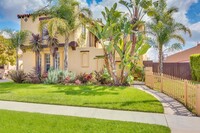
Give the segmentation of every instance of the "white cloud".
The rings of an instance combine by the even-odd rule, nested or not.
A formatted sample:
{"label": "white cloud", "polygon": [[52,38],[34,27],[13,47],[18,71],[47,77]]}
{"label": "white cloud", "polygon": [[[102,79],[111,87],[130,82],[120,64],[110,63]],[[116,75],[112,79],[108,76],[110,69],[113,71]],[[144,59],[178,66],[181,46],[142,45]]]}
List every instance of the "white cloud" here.
{"label": "white cloud", "polygon": [[[12,21],[19,22],[16,15],[26,13],[39,8],[47,4],[46,0],[1,0],[0,3],[0,10],[1,8],[0,16],[4,14],[4,18],[0,18],[0,21],[10,20]],[[178,7],[179,8],[179,12],[174,15],[174,17],[177,21],[182,23],[188,26],[191,30],[193,34],[192,38],[188,38],[190,37],[183,35],[186,40],[186,46],[183,48],[185,49],[196,45],[197,42],[200,41],[199,36],[200,38],[200,22],[198,22],[194,24],[190,24],[186,14],[191,5],[198,2],[198,0],[167,0],[168,5],[169,7],[174,6]],[[89,6],[86,1],[87,0],[77,0],[81,3],[81,7],[89,7],[93,13],[93,17],[96,19],[98,18],[102,18],[101,11],[103,11],[105,7],[106,7],[110,8],[113,4],[119,1],[120,0],[103,0],[97,4],[94,0],[90,7]],[[151,59],[155,59],[157,55],[155,51],[149,50],[151,51],[147,52],[152,54],[148,54]],[[118,8],[120,11],[127,12],[127,11],[126,7],[122,6],[123,5],[118,4]]]}
{"label": "white cloud", "polygon": [[0,3],[1,14],[0,15],[3,16],[1,20],[0,18],[1,21],[10,21],[8,20],[18,22],[17,18],[17,14],[22,14],[27,13],[31,11],[35,10],[42,7],[46,4],[47,4],[46,0],[1,0]]}

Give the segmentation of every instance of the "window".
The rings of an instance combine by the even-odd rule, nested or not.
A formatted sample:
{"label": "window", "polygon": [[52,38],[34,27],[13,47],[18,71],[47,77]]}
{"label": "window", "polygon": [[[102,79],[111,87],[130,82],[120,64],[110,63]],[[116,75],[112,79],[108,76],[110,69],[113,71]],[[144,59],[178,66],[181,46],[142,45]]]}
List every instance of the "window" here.
{"label": "window", "polygon": [[45,70],[47,73],[50,68],[50,54],[45,54]]}
{"label": "window", "polygon": [[86,35],[86,29],[85,25],[82,24],[82,35]]}
{"label": "window", "polygon": [[44,26],[42,30],[42,40],[47,40],[48,38],[48,31],[46,26]]}
{"label": "window", "polygon": [[60,68],[60,54],[58,53],[56,53],[55,58],[55,68],[58,69]]}

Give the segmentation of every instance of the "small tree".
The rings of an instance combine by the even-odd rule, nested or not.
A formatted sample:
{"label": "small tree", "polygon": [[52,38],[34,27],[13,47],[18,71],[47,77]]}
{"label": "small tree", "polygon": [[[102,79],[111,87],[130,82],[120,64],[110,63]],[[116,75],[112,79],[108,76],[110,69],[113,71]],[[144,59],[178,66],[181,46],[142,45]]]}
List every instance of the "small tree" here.
{"label": "small tree", "polygon": [[[180,33],[182,32],[187,33],[191,36],[191,32],[189,28],[180,23],[177,23],[172,17],[174,13],[178,11],[178,9],[174,7],[168,8],[165,0],[161,0],[154,3],[154,7],[149,10],[150,13],[151,11],[151,22],[147,24],[148,31],[147,32],[150,36],[154,38],[155,42],[155,47],[158,49],[159,53],[159,72],[162,73],[163,71],[163,47],[166,47],[174,49],[178,49],[182,48],[181,44],[185,44],[185,40],[184,39]],[[181,43],[176,43],[171,45],[168,43],[173,39],[174,39]]]}
{"label": "small tree", "polygon": [[6,31],[9,35],[10,39],[11,43],[10,41],[12,47],[15,49],[16,53],[16,69],[17,73],[19,69],[19,50],[25,51],[25,47],[24,44],[27,38],[28,34],[28,32],[26,31],[21,31],[17,32],[9,30],[6,30]]}
{"label": "small tree", "polygon": [[15,63],[15,59],[16,55],[15,49],[10,45],[10,40],[8,39],[6,39],[2,36],[0,36],[0,54],[1,52],[0,57],[0,65],[4,65],[10,63],[12,65],[16,64]]}

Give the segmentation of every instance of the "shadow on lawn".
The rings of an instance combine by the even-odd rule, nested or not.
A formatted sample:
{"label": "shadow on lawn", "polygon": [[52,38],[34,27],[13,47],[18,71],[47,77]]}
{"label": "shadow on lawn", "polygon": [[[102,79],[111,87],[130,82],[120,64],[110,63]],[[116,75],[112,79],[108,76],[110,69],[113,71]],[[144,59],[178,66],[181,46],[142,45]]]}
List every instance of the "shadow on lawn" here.
{"label": "shadow on lawn", "polygon": [[87,102],[89,103],[84,103],[84,105],[104,105],[102,104],[107,105],[120,104],[120,107],[131,106],[132,105],[137,106],[142,105],[142,106],[146,105],[150,106],[148,105],[156,106],[161,104],[156,100],[145,100],[143,101],[131,101],[117,102],[105,102],[93,103]]}
{"label": "shadow on lawn", "polygon": [[108,89],[108,86],[67,86],[67,89],[66,87],[62,88],[59,85],[58,91],[51,91],[54,93],[65,93],[67,95],[79,95],[88,96],[93,95],[91,96],[101,95],[99,96],[104,95],[118,95],[118,92],[116,92],[121,90],[119,89],[125,89],[122,87],[109,87]]}

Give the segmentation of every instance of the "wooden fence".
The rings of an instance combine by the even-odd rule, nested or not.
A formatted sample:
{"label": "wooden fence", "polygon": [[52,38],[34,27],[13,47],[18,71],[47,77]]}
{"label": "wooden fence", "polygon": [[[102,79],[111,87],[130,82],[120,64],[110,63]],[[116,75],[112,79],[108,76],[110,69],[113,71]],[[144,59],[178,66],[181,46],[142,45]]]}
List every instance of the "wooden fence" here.
{"label": "wooden fence", "polygon": [[[190,64],[187,62],[182,62],[180,63],[163,63],[163,74],[169,75],[180,78],[184,79],[191,80],[192,77],[191,74]],[[148,61],[144,61],[143,63],[145,67],[151,67],[153,68],[153,72],[158,73],[159,68],[159,64],[156,62]]]}
{"label": "wooden fence", "polygon": [[194,113],[200,116],[200,85],[195,84],[188,80],[184,80],[179,78],[163,74],[153,73],[152,68],[153,67],[147,67],[145,70],[145,84],[151,88],[162,92],[170,96],[184,104],[184,105]]}

